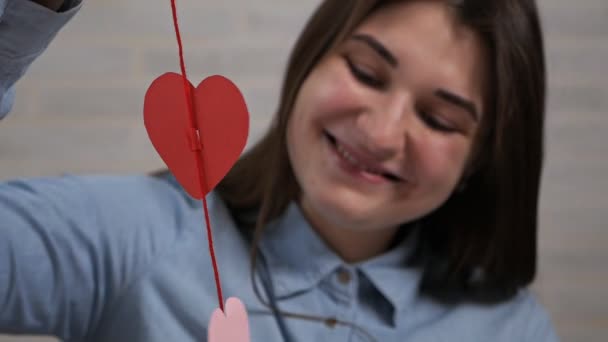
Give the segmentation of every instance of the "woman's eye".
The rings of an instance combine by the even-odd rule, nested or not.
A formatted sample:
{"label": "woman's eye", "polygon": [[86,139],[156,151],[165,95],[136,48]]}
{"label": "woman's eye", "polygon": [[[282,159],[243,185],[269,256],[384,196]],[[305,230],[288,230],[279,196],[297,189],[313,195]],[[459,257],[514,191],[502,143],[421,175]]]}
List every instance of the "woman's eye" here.
{"label": "woman's eye", "polygon": [[442,122],[439,120],[434,116],[424,111],[420,111],[420,116],[427,126],[434,130],[443,132],[448,133],[453,133],[457,131],[455,128]]}
{"label": "woman's eye", "polygon": [[384,87],[384,82],[378,79],[372,75],[364,71],[359,67],[351,60],[348,58],[345,59],[351,72],[355,78],[364,84],[371,87],[380,89],[380,88]]}

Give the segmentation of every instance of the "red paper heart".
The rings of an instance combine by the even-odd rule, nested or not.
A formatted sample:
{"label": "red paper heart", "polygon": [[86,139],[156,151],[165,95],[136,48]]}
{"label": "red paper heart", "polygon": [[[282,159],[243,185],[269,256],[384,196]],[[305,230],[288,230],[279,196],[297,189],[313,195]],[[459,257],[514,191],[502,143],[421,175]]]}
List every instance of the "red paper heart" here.
{"label": "red paper heart", "polygon": [[[232,167],[239,157],[246,144],[249,127],[249,117],[245,101],[239,89],[228,79],[218,75],[209,77],[202,81],[196,89],[188,82],[189,87],[193,94],[194,108],[196,123],[191,123],[185,92],[183,77],[175,73],[166,73],[155,80],[146,93],[144,105],[144,122],[151,141],[156,150],[181,185],[192,197],[200,199],[213,189]],[[200,189],[197,162],[200,153],[202,159],[204,180],[203,189]]]}

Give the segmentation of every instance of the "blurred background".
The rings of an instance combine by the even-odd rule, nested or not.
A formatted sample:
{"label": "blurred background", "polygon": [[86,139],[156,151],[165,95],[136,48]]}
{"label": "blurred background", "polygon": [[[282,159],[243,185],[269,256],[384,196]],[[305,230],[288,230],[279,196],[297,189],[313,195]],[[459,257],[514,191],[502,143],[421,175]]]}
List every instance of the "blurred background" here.
{"label": "blurred background", "polygon": [[[169,1],[151,0],[85,0],[85,6],[18,84],[16,104],[12,113],[0,123],[0,180],[72,173],[140,173],[164,167],[148,140],[142,121],[142,105],[146,89],[156,77],[167,71],[179,71],[177,49],[171,18]],[[544,22],[550,83],[546,134],[547,150],[540,209],[540,254],[539,275],[533,288],[550,312],[562,341],[604,342],[608,340],[608,228],[606,221],[608,184],[608,0],[538,0]],[[194,84],[211,74],[222,74],[232,79],[242,90],[250,108],[252,130],[248,145],[256,141],[268,124],[277,104],[279,86],[287,56],[299,31],[319,0],[195,0],[178,1],[188,74]],[[0,342],[29,341],[50,341],[45,339],[0,336]]]}

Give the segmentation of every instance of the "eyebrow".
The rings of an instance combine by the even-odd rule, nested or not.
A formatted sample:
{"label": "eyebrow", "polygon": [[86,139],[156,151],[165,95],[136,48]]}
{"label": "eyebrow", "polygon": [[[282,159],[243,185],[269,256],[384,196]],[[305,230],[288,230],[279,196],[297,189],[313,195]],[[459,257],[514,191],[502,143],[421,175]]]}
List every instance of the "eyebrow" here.
{"label": "eyebrow", "polygon": [[479,121],[479,115],[476,107],[473,102],[466,99],[456,94],[450,92],[444,89],[438,89],[435,91],[435,95],[440,98],[464,109],[469,113],[474,121],[477,122]]}
{"label": "eyebrow", "polygon": [[[368,34],[360,34],[362,33],[353,35],[351,39],[357,41],[364,42],[370,47],[391,66],[395,68],[399,66],[399,61],[385,46],[372,36]],[[461,96],[444,89],[437,89],[434,94],[440,98],[467,111],[475,122],[479,122],[479,115],[476,107],[472,101],[468,100]]]}
{"label": "eyebrow", "polygon": [[396,57],[381,43],[373,37],[367,34],[356,34],[351,38],[356,41],[360,41],[365,43],[373,49],[374,51],[394,68],[398,67],[399,63]]}

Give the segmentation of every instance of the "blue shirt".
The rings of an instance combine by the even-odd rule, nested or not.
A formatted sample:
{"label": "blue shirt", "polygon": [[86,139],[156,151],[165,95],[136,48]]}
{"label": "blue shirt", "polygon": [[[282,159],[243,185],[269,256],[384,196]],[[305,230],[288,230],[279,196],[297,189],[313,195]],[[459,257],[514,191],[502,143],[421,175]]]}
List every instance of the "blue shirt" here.
{"label": "blue shirt", "polygon": [[[134,175],[130,176],[67,176],[55,178],[16,180],[0,184],[0,333],[54,335],[65,341],[163,342],[170,341],[204,341],[210,314],[218,306],[201,205],[187,195],[171,176],[159,177]],[[535,341],[557,341],[549,316],[529,290],[523,290],[511,301],[492,306],[469,304],[450,307],[441,305],[418,293],[421,270],[404,265],[416,235],[384,254],[361,263],[347,264],[329,248],[310,226],[296,203],[291,203],[282,216],[270,223],[260,244],[261,255],[266,260],[279,310],[327,318],[319,321],[285,318],[286,326],[296,341],[372,341],[365,336],[371,335],[377,341]],[[40,8],[26,0],[0,0],[0,96],[2,108],[10,108],[11,88],[35,57],[41,53],[55,34],[81,6],[76,1],[72,10],[59,14]],[[249,243],[215,192],[207,196],[225,298],[235,296],[243,300],[249,311],[252,341],[283,341],[277,321],[255,295],[250,277]],[[353,325],[331,324],[334,320],[348,321]]]}

